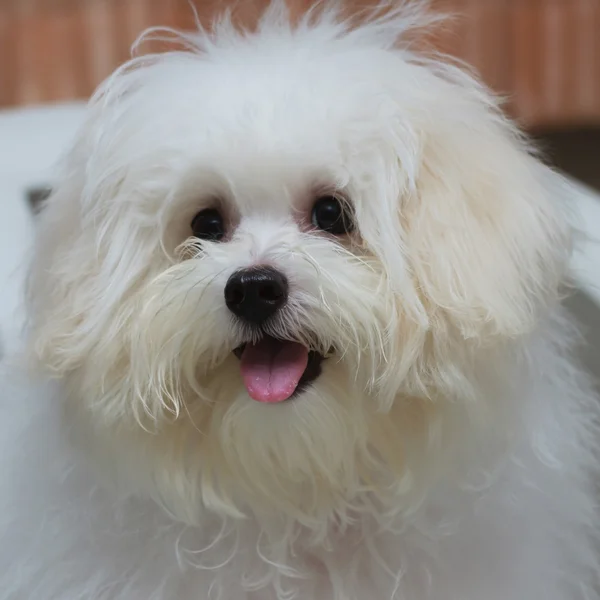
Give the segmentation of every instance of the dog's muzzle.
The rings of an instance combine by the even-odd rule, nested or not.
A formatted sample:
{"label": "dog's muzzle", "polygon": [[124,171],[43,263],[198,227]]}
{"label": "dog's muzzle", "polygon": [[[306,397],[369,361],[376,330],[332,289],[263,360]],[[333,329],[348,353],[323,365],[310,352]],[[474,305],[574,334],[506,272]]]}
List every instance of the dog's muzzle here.
{"label": "dog's muzzle", "polygon": [[[251,398],[262,403],[278,403],[289,399],[300,393],[303,389],[320,375],[323,355],[311,350],[297,341],[283,340],[265,335],[257,342],[249,342],[237,348],[234,352],[240,359],[240,369],[245,386]],[[285,275],[270,266],[262,266],[237,271],[231,275],[225,287],[224,294],[227,307],[238,319],[254,327],[260,327],[286,304],[288,297],[288,282]]]}

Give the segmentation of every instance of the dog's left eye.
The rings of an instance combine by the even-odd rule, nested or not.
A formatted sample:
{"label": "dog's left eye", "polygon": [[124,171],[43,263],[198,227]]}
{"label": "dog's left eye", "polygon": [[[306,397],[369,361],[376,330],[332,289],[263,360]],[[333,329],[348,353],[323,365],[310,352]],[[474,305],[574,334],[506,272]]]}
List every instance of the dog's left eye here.
{"label": "dog's left eye", "polygon": [[216,209],[212,208],[203,210],[196,214],[191,223],[192,232],[194,236],[202,240],[211,241],[220,241],[224,236],[225,230],[224,222],[221,213]]}
{"label": "dog's left eye", "polygon": [[334,196],[326,196],[318,199],[313,206],[312,215],[312,224],[322,230],[335,235],[342,235],[353,231],[353,220],[348,205],[338,198]]}

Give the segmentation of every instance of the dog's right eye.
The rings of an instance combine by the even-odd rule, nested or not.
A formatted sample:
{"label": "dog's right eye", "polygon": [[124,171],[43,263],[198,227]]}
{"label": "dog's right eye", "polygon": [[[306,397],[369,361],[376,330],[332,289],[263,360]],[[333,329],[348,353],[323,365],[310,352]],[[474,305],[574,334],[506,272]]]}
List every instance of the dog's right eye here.
{"label": "dog's right eye", "polygon": [[325,196],[317,199],[313,207],[311,219],[314,226],[324,231],[334,235],[341,235],[349,233],[353,230],[352,216],[346,204],[340,199],[334,196]]}
{"label": "dog's right eye", "polygon": [[194,236],[202,240],[211,241],[220,241],[224,237],[225,231],[224,222],[221,213],[216,209],[212,208],[203,210],[196,214],[191,223],[192,232]]}

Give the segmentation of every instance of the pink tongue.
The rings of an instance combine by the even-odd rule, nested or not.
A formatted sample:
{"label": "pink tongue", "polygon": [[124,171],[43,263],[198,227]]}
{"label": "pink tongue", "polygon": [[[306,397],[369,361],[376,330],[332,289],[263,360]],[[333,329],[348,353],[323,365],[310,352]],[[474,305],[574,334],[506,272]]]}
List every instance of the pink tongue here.
{"label": "pink tongue", "polygon": [[244,383],[251,398],[259,402],[268,403],[277,403],[288,399],[295,391],[308,363],[308,349],[299,343],[286,341],[281,341],[270,338],[265,338],[255,345],[248,344],[243,351],[241,358],[241,371]]}

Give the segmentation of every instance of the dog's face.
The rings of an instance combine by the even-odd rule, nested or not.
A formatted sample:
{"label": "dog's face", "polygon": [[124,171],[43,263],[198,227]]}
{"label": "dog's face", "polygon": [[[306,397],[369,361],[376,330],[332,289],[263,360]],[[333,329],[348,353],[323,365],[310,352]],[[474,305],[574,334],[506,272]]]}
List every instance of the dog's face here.
{"label": "dog's face", "polygon": [[519,339],[531,330],[544,307],[555,299],[567,252],[566,233],[544,183],[544,173],[480,87],[458,70],[421,60],[388,44],[407,25],[401,16],[346,32],[327,13],[315,24],[292,32],[271,12],[256,37],[243,38],[224,26],[214,43],[199,35],[196,50],[135,63],[110,80],[91,106],[89,120],[67,162],[64,176],[42,215],[32,285],[32,337],[41,361],[64,379],[69,398],[67,409],[94,450],[129,488],[151,494],[182,519],[195,521],[203,505],[225,514],[281,512],[318,528],[329,515],[343,516],[389,494],[399,508],[417,501],[433,471],[474,433],[485,437],[485,422],[502,429],[497,391]]}

